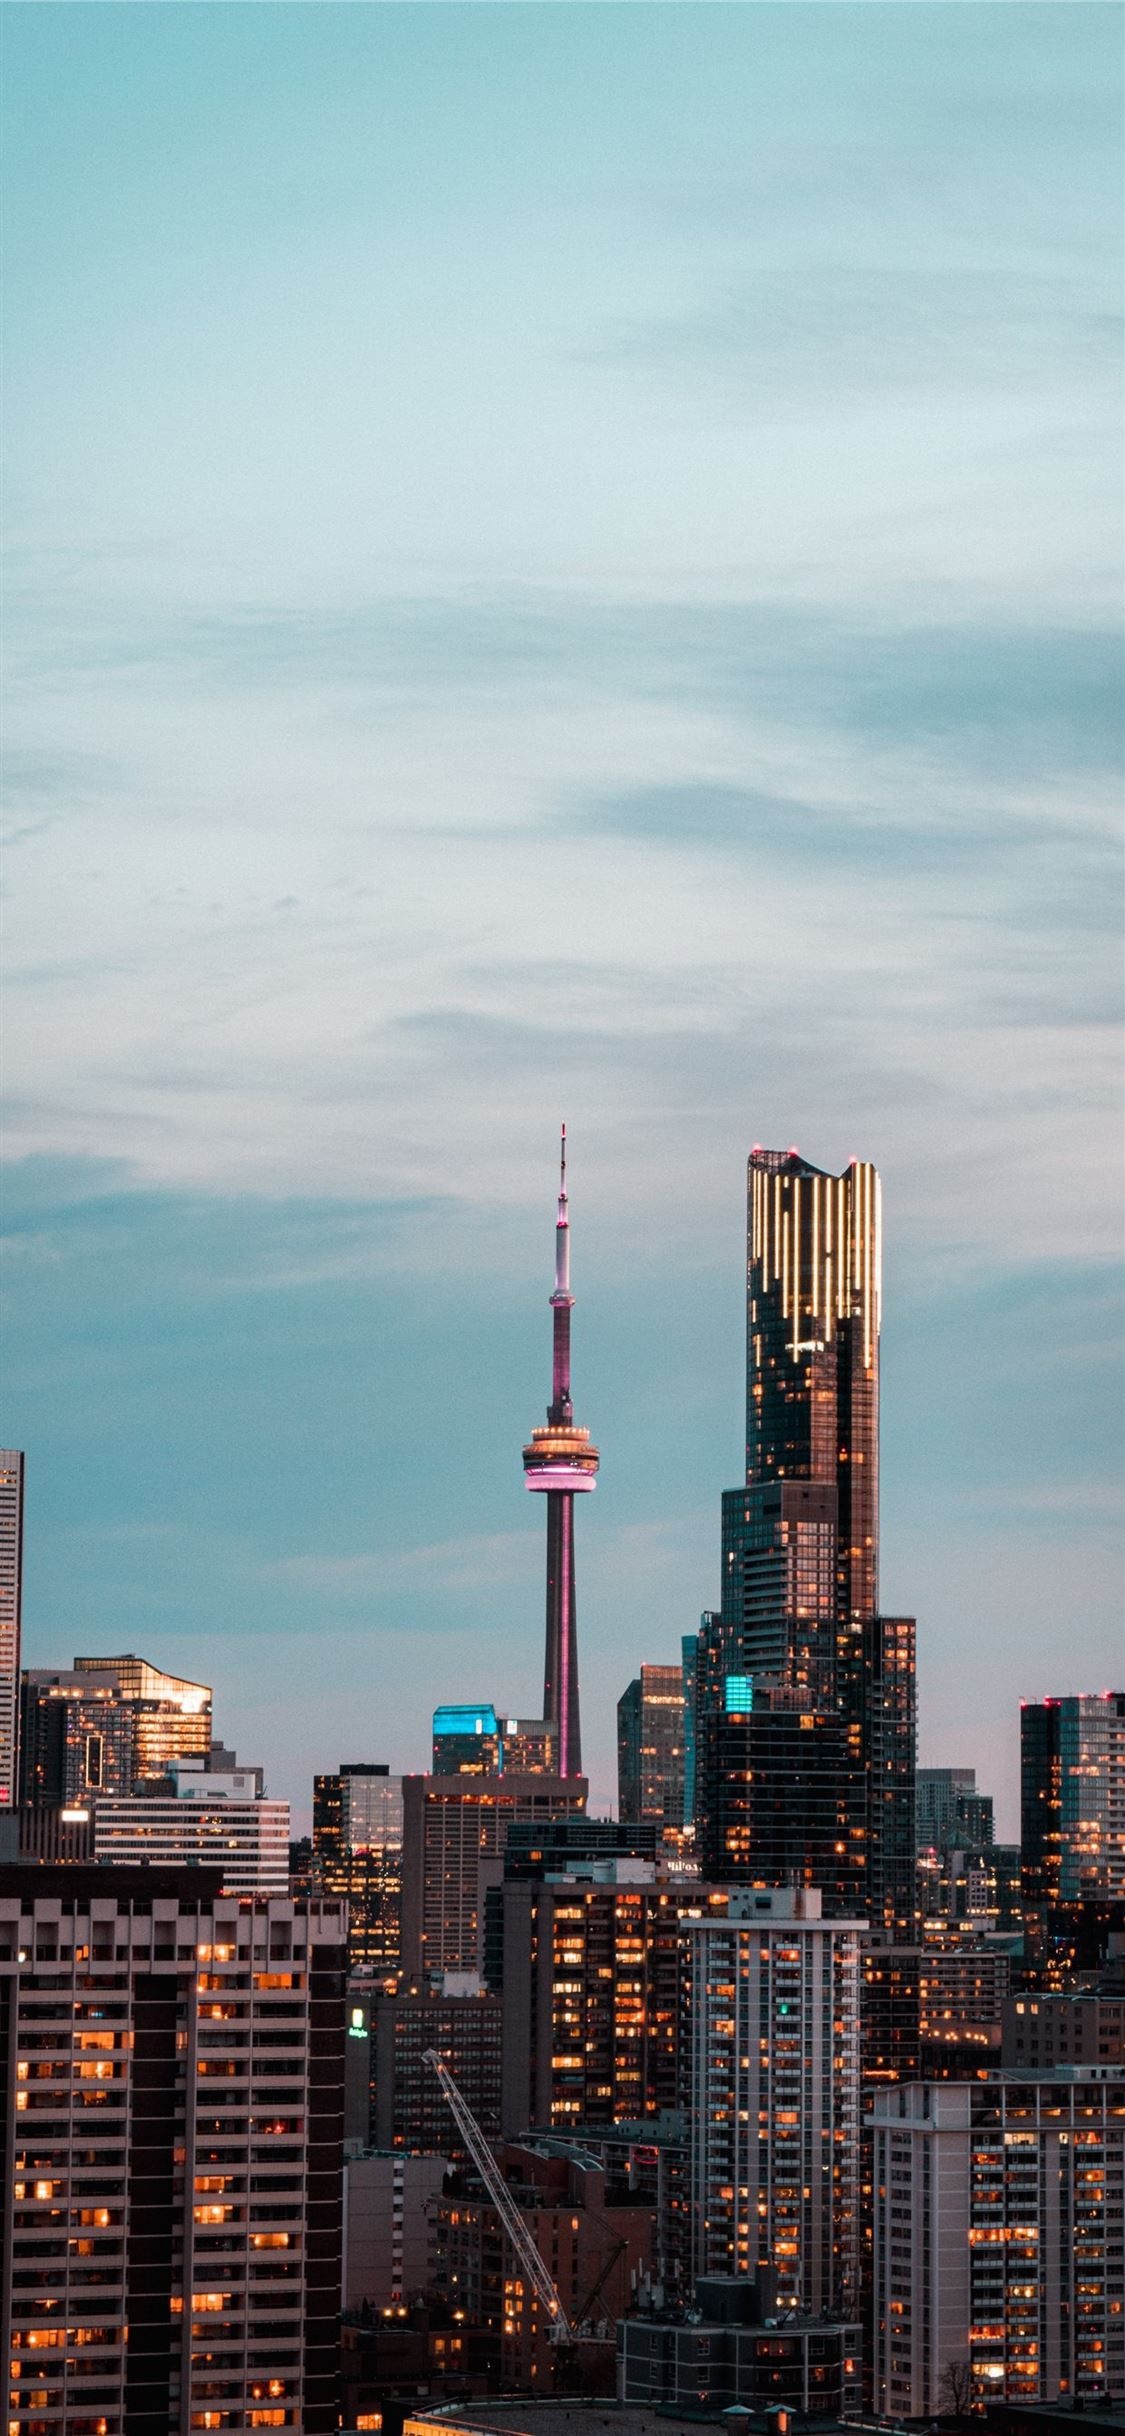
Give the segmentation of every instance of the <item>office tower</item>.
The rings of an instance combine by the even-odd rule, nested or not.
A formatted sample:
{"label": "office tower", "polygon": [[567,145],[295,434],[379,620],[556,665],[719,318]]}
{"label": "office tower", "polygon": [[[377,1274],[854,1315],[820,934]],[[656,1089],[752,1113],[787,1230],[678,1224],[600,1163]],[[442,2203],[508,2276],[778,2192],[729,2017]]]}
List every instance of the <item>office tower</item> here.
{"label": "office tower", "polygon": [[682,1932],[690,1953],[690,2174],[695,2232],[694,2275],[752,2276],[761,2265],[775,2269],[780,2303],[846,2319],[854,2308],[860,2271],[860,1940],[864,1922],[822,1918],[819,1893],[812,1890],[732,1891],[726,1920],[684,1919]]}
{"label": "office tower", "polygon": [[339,1908],[273,1898],[223,1897],[207,1871],[10,1867],[0,1872],[0,2039],[14,2102],[0,2112],[3,2223],[0,2241],[0,2335],[9,2391],[8,2425],[20,2436],[165,2436],[170,2429],[279,2427],[312,2433],[336,2428],[337,2315],[340,2307],[344,1938]]}
{"label": "office tower", "polygon": [[867,1879],[866,1838],[866,1782],[859,1724],[838,1713],[801,1709],[791,1705],[793,1694],[741,1676],[726,1678],[723,1706],[705,1713],[697,1769],[700,1816],[697,1842],[703,1876],[720,1883],[819,1886],[827,1909],[846,1916],[861,1911]]}
{"label": "office tower", "polygon": [[550,1299],[553,1312],[553,1377],[546,1429],[536,1429],[522,1452],[526,1487],[547,1496],[547,1561],[546,1644],[543,1715],[557,1730],[557,1774],[564,1779],[578,1778],[582,1770],[574,1560],[573,1504],[575,1495],[595,1490],[599,1451],[591,1444],[589,1432],[574,1425],[570,1385],[570,1317],[574,1299],[570,1291],[568,1199],[566,1187],[566,1135],[563,1127],[556,1232],[555,1289]]}
{"label": "office tower", "polygon": [[502,1913],[503,2067],[502,2122],[506,2137],[534,2127],[558,2132],[649,2118],[675,2109],[682,2100],[682,1922],[686,1915],[726,1914],[727,1891],[657,1879],[654,1862],[616,1855],[506,1876],[500,1894]]}
{"label": "office tower", "polygon": [[994,1807],[992,1797],[978,1791],[974,1768],[958,1768],[918,1769],[916,1775],[916,1836],[919,1851],[982,1848],[992,1843],[994,1834]]}
{"label": "office tower", "polygon": [[482,1869],[502,1855],[509,1826],[516,1819],[545,1825],[563,1815],[585,1811],[586,1779],[506,1774],[497,1778],[410,1776],[403,1777],[403,1830],[402,1967],[410,1978],[439,1979],[447,1971],[477,1971],[481,1968],[483,1917]]}
{"label": "office tower", "polygon": [[175,1759],[206,1756],[211,1747],[211,1688],[172,1676],[131,1654],[118,1658],[76,1658],[72,1670],[26,1669],[22,1679],[20,1799],[31,1804],[78,1806],[94,1793],[132,1794],[141,1782],[163,1777]]}
{"label": "office tower", "polygon": [[313,1846],[317,1880],[322,1893],[347,1904],[349,1965],[384,1973],[397,1969],[401,1948],[403,1818],[402,1778],[391,1774],[384,1764],[342,1763],[337,1772],[314,1777]]}
{"label": "office tower", "polygon": [[627,2407],[666,2410],[670,2416],[718,2418],[727,2411],[750,2413],[770,2426],[785,2424],[776,2414],[792,2414],[794,2420],[855,2418],[862,2407],[862,2326],[819,2318],[777,2321],[774,2276],[762,2272],[752,2278],[703,2278],[696,2286],[694,2307],[686,2318],[682,2303],[623,2319],[618,2326],[618,2401]]}
{"label": "office tower", "polygon": [[797,1154],[754,1149],[748,1171],[746,1484],[723,1495],[721,1610],[701,1628],[698,1659],[701,1711],[722,1710],[727,1679],[768,1680],[798,1695],[806,1713],[839,1715],[858,1727],[865,1778],[866,1909],[873,1927],[908,1942],[914,1927],[914,1655],[912,1619],[880,1617],[878,1606],[878,1435],[881,1242],[879,1180],[872,1166],[855,1162],[838,1178],[815,1169]]}
{"label": "office tower", "polygon": [[0,1811],[15,1808],[18,1792],[18,1749],[23,1530],[24,1458],[18,1449],[0,1450]]}
{"label": "office tower", "polygon": [[475,1974],[447,1974],[444,1985],[435,1989],[408,1982],[395,1990],[376,1993],[369,2001],[372,2100],[371,2137],[376,2149],[437,2154],[464,2163],[466,2155],[460,2134],[431,2063],[424,2060],[431,2049],[441,2054],[486,2138],[493,2139],[501,2130],[501,1998],[482,1987]]}
{"label": "office tower", "polygon": [[105,1864],[207,1866],[217,1871],[224,1892],[286,1895],[289,1891],[289,1803],[266,1798],[257,1791],[260,1769],[213,1771],[193,1761],[176,1761],[164,1779],[152,1781],[134,1795],[91,1797],[94,1861]]}
{"label": "office tower", "polygon": [[1023,1895],[1029,1935],[1034,1946],[1043,1939],[1049,1914],[1061,1905],[1096,1902],[1125,1896],[1125,1692],[1104,1692],[1021,1704],[1021,1823]]}
{"label": "office tower", "polygon": [[633,1679],[618,1702],[618,1809],[622,1821],[650,1819],[669,1827],[684,1826],[684,1760],[685,1756],[683,1671],[680,1666],[642,1665],[639,1676]]}
{"label": "office tower", "polygon": [[874,2098],[875,2182],[874,2405],[899,2421],[1004,2402],[1080,2404],[1125,2396],[1125,2280],[1120,2227],[1125,2185],[1125,2072],[1104,2067],[1028,2075],[993,2073],[981,2081],[929,2083],[878,2092]]}

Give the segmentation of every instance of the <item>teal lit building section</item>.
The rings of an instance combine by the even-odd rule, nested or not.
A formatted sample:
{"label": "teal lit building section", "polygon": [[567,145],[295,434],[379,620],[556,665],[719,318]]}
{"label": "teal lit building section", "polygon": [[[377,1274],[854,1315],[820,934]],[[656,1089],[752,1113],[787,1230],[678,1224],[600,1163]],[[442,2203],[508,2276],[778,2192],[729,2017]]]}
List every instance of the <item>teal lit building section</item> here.
{"label": "teal lit building section", "polygon": [[500,1775],[503,1771],[503,1740],[500,1723],[493,1703],[442,1704],[433,1713],[432,1767],[435,1775]]}

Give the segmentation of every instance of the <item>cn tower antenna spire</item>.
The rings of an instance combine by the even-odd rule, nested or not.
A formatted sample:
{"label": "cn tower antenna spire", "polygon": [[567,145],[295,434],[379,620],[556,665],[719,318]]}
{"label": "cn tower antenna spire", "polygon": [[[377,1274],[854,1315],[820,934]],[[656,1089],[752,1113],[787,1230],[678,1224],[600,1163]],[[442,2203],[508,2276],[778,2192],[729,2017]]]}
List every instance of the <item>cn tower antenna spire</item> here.
{"label": "cn tower antenna spire", "polygon": [[599,1457],[587,1431],[574,1425],[570,1375],[570,1324],[574,1298],[570,1289],[570,1236],[566,1170],[566,1123],[560,1134],[560,1177],[556,1224],[555,1283],[550,1299],[553,1316],[552,1395],[545,1429],[535,1430],[523,1454],[526,1487],[547,1495],[547,1595],[544,1718],[554,1726],[557,1743],[555,1768],[562,1777],[579,1776],[581,1769],[574,1565],[573,1508],[575,1494],[595,1488]]}

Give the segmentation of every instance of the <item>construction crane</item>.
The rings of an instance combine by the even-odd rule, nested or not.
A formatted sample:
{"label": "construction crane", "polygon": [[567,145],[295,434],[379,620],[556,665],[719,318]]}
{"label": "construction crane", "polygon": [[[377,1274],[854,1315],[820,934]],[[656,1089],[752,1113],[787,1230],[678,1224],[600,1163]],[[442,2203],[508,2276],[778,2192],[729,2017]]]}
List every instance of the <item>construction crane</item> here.
{"label": "construction crane", "polygon": [[555,2284],[548,2271],[527,2226],[500,2173],[496,2161],[457,2084],[440,2054],[432,2049],[425,2052],[423,2061],[432,2065],[459,2132],[499,2216],[514,2253],[534,2289],[549,2320],[549,2339],[552,2343],[573,2345],[576,2338]]}
{"label": "construction crane", "polygon": [[591,2317],[593,2308],[618,2261],[627,2248],[626,2238],[620,2237],[606,2254],[595,2280],[576,2312],[576,2324],[580,2331]]}

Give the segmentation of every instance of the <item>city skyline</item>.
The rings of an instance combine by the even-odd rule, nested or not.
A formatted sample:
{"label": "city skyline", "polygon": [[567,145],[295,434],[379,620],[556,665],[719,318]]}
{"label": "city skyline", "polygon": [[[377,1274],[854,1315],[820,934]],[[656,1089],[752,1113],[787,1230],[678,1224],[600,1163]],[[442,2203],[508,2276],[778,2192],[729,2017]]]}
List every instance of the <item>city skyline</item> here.
{"label": "city skyline", "polygon": [[886,1188],[881,1605],[919,1618],[921,1761],[976,1767],[1016,1832],[1019,1702],[1116,1679],[1120,1566],[1118,1022],[1120,65],[1112,12],[1044,9],[8,10],[6,36],[7,529],[6,1436],[28,1452],[24,1663],[125,1648],[221,1687],[224,1728],[297,1806],[340,1755],[424,1766],[435,1692],[538,1714],[543,1537],[511,1464],[541,1394],[542,1175],[564,1113],[582,1178],[582,1398],[606,1462],[580,1547],[584,1751],[599,1805],[613,1793],[615,1703],[642,1664],[670,1663],[717,1591],[714,1493],[741,1474],[742,1158],[752,1139],[791,1143],[828,1171],[869,1159]]}
{"label": "city skyline", "polygon": [[[1019,1823],[1020,1713],[1024,1704],[1037,1697],[1057,1697],[1051,1688],[1061,1681],[1058,1664],[1051,1659],[1041,1685],[1033,1690],[1018,1671],[1008,1679],[1013,1689],[1001,1718],[1002,1741],[997,1748],[994,1729],[982,1736],[978,1722],[969,1717],[945,1733],[939,1749],[932,1722],[926,1716],[925,1687],[927,1671],[938,1674],[940,1653],[926,1649],[926,1636],[919,1651],[919,1685],[918,1747],[923,1763],[957,1765],[974,1752],[997,1796],[998,1811],[1006,1832],[1016,1835]],[[542,1641],[542,1556],[540,1543],[539,1621],[531,1621],[524,1643],[506,1648],[485,1636],[478,1654],[471,1628],[449,1635],[448,1680],[457,1684],[457,1697],[470,1701],[479,1698],[488,1667],[498,1667],[503,1677],[502,1691],[507,1695],[511,1676],[521,1685],[537,1681],[536,1636]],[[591,1654],[595,1684],[591,1738],[596,1754],[591,1776],[591,1808],[610,1811],[616,1807],[617,1741],[616,1701],[627,1686],[622,1682],[611,1715],[601,1708],[602,1685],[611,1684],[615,1667],[620,1673],[628,1663],[610,1654],[599,1631],[600,1619],[596,1612],[590,1619]],[[422,1732],[414,1733],[409,1701],[375,1713],[363,1757],[403,1773],[422,1773],[429,1763],[428,1736],[430,1688],[419,1688],[417,1703]],[[780,1171],[821,1179],[823,1186],[851,1191],[850,1178],[855,1170],[857,1192],[866,1194],[872,1211],[878,1209],[882,1181],[874,1169],[853,1158],[840,1180],[824,1175],[793,1148],[785,1154],[766,1152],[755,1142],[749,1157],[750,1196],[746,1206],[752,1238],[758,1227],[754,1194],[756,1173],[777,1164]],[[327,1763],[327,1753],[306,1735],[281,1763],[277,1786],[290,1802],[295,1833],[311,1825],[311,1777]],[[552,1307],[559,1306],[560,1292],[567,1298],[563,1318],[569,1322],[569,1234],[567,1210],[564,1127],[564,1155],[556,1237],[556,1271]],[[635,1646],[648,1654],[638,1656],[637,1664],[673,1665],[672,1644],[675,1634],[644,1625]],[[224,1704],[223,1727],[244,1740],[262,1707],[260,1682],[256,1698],[243,1709],[236,1689]],[[873,1343],[880,1343],[882,1248],[876,1238],[871,1251],[862,1254],[874,1260],[869,1288]],[[154,1612],[151,1622],[135,1627],[162,1650],[163,1664],[173,1664],[175,1634]],[[555,1313],[555,1386],[551,1412],[559,1401],[559,1309]],[[713,1580],[703,1585],[706,1597],[718,1601],[721,1570],[712,1553]],[[25,1627],[22,1651],[23,1667],[42,1664],[42,1650],[32,1655]],[[451,1541],[447,1548],[451,1588],[456,1589],[457,1550]],[[1112,1625],[1107,1640],[1108,1674],[1121,1672],[1114,1660]],[[564,1346],[564,1395],[569,1387],[569,1343]],[[477,1549],[471,1541],[465,1553],[470,1580]],[[879,1447],[878,1396],[876,1385],[876,1411],[872,1426],[874,1446]],[[222,1653],[218,1648],[209,1663],[222,1676]],[[34,1551],[26,1536],[23,1550],[25,1571]],[[741,1385],[745,1398],[748,1375],[744,1356],[741,1365]],[[505,1710],[517,1708],[518,1700],[505,1698]],[[743,1434],[752,1427],[748,1403]],[[348,1739],[343,1725],[337,1738]]]}

